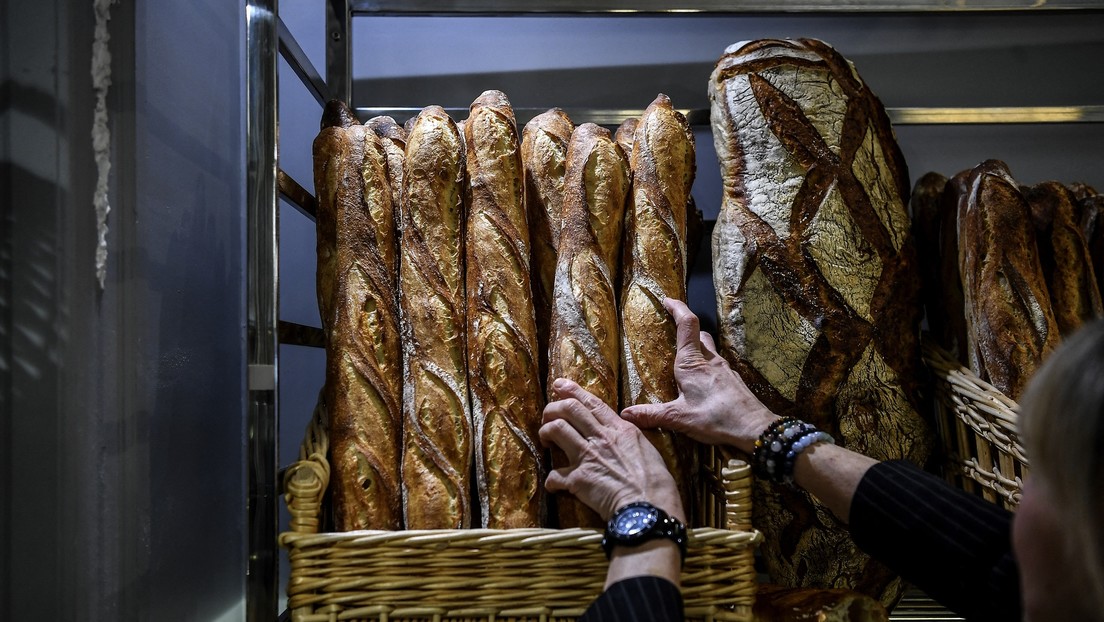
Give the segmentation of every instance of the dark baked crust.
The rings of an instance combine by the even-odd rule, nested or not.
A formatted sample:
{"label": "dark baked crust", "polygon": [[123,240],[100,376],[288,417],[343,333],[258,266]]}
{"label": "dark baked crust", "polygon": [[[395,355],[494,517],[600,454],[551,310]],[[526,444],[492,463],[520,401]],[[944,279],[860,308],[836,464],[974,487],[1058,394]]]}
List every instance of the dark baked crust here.
{"label": "dark baked crust", "polygon": [[472,513],[470,498],[471,482],[472,430],[467,383],[465,289],[463,274],[464,240],[463,224],[466,216],[465,152],[456,125],[442,108],[430,105],[419,114],[407,138],[403,177],[400,279],[404,362],[403,425],[403,511],[407,529],[448,529],[469,527]]}
{"label": "dark baked crust", "polygon": [[1048,181],[1031,186],[1025,194],[1031,209],[1043,274],[1060,334],[1064,337],[1074,332],[1085,322],[1103,314],[1101,296],[1092,267],[1091,257],[1081,224],[1078,219],[1076,199],[1071,191],[1060,182]]}
{"label": "dark baked crust", "polygon": [[[314,142],[315,187],[318,199],[317,224],[319,301],[326,341],[326,380],[323,395],[329,416],[334,516],[337,530],[402,528],[399,478],[401,413],[401,353],[394,265],[397,256],[394,216],[383,148],[375,134],[359,124],[351,123],[347,126],[324,127]],[[353,118],[343,103],[331,102],[324,117],[344,123]]]}
{"label": "dark baked crust", "polygon": [[1060,338],[1039,258],[1030,207],[1004,163],[989,159],[974,168],[967,181],[968,193],[958,215],[959,253],[969,335],[969,357],[971,369],[1012,399],[1018,399],[1027,381],[1042,361],[1057,345]]}
{"label": "dark baked crust", "polygon": [[1080,221],[1082,230],[1090,253],[1093,270],[1099,290],[1104,295],[1104,195],[1094,195],[1082,199],[1079,203]]}
{"label": "dark baked crust", "polygon": [[466,236],[466,275],[468,298],[468,365],[475,439],[476,480],[484,527],[498,529],[542,526],[543,495],[542,448],[538,436],[544,402],[538,368],[536,332],[529,267],[529,236],[523,199],[523,173],[515,119],[508,98],[499,91],[486,91],[472,104],[465,128],[471,200]]}

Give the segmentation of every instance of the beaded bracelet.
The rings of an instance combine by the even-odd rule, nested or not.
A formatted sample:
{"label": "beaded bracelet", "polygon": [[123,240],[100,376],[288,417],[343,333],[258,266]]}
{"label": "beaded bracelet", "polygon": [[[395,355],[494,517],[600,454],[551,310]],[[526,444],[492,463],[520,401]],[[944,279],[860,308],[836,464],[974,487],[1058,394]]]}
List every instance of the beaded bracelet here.
{"label": "beaded bracelet", "polygon": [[815,444],[825,442],[834,444],[833,436],[819,430],[813,425],[792,417],[786,417],[773,421],[755,442],[752,459],[753,468],[758,476],[779,483],[793,485],[793,472],[797,457],[802,451]]}

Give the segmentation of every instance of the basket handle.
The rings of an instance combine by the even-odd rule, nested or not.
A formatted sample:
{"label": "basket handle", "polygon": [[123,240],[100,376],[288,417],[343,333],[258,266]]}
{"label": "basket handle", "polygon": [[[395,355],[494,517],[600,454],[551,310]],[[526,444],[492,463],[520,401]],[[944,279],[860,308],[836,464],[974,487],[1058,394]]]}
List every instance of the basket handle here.
{"label": "basket handle", "polygon": [[287,469],[284,479],[285,501],[291,516],[289,526],[291,532],[311,534],[319,532],[323,499],[328,488],[330,476],[330,465],[327,458],[328,450],[327,408],[321,393],[308,426],[300,451],[300,460]]}

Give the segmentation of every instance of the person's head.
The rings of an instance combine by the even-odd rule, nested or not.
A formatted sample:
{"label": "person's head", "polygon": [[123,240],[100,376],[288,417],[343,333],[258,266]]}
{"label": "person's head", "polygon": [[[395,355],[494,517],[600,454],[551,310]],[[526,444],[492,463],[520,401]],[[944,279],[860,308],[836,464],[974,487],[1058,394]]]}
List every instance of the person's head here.
{"label": "person's head", "polygon": [[1047,360],[1030,382],[1021,399],[1019,427],[1031,469],[1013,525],[1013,545],[1020,571],[1026,619],[1104,619],[1104,548],[1104,372],[1104,320],[1094,322],[1071,335]]}

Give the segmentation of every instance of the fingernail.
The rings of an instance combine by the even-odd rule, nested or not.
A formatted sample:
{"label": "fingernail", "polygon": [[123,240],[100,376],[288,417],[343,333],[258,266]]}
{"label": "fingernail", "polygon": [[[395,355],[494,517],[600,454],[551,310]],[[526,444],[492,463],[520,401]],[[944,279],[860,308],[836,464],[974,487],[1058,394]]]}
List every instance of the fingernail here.
{"label": "fingernail", "polygon": [[561,390],[565,388],[567,384],[564,379],[560,378],[561,379],[556,379],[553,383],[553,388],[557,390]]}

